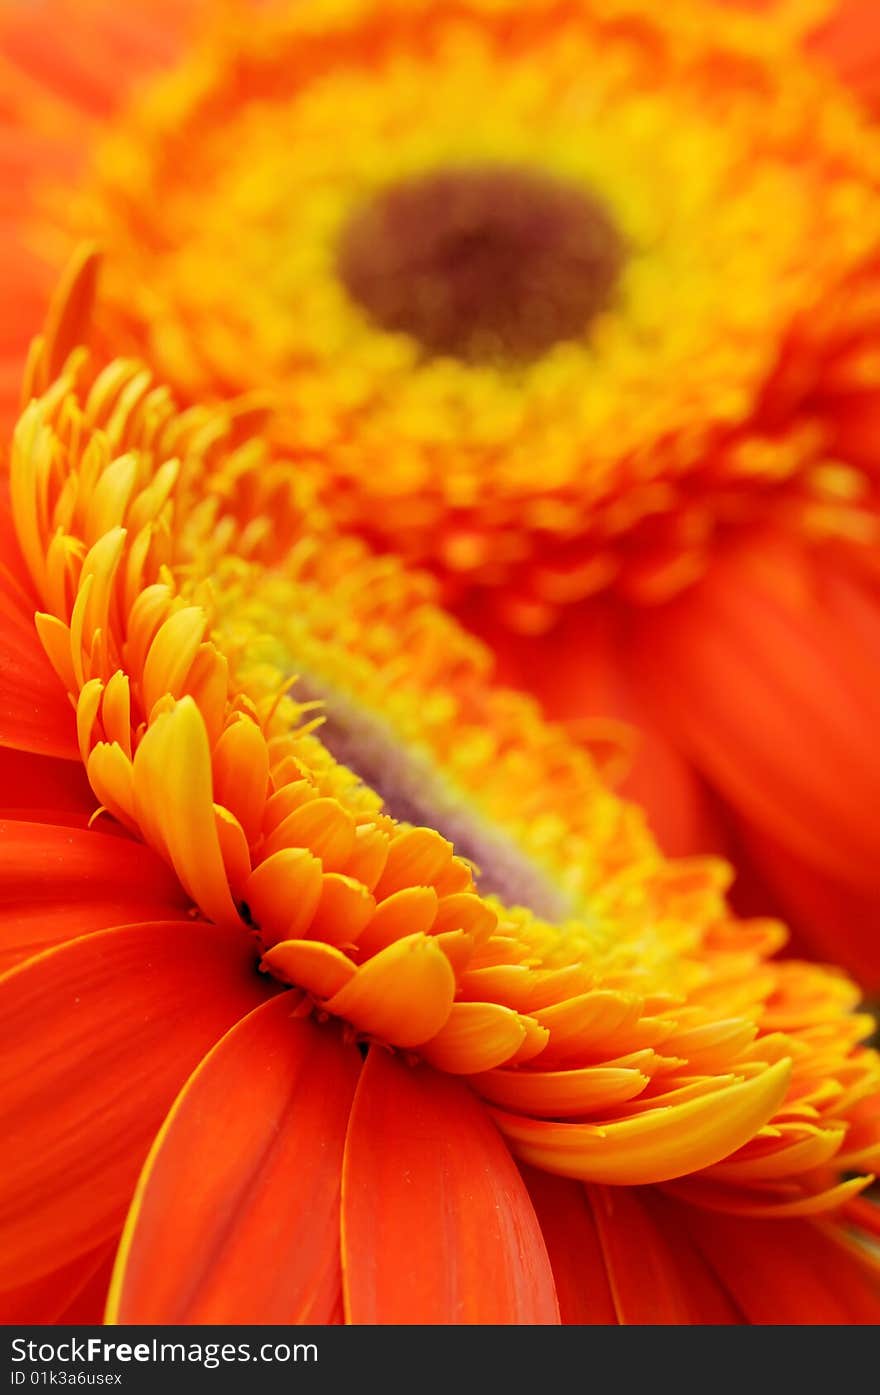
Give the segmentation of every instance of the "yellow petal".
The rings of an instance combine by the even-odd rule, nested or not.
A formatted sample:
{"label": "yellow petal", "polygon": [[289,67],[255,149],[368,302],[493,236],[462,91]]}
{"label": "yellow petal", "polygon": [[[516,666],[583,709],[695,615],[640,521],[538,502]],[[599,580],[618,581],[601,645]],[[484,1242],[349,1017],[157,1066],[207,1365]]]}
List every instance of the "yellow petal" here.
{"label": "yellow petal", "polygon": [[424,828],[413,828],[398,834],[391,842],[384,871],[375,889],[377,900],[382,900],[407,886],[434,884],[452,861],[453,846],[436,831]]}
{"label": "yellow petal", "polygon": [[637,1185],[666,1181],[710,1166],[743,1146],[772,1115],[784,1098],[790,1078],[791,1062],[785,1059],[755,1077],[735,1083],[711,1095],[602,1126],[534,1121],[497,1110],[491,1111],[517,1157],[551,1172],[583,1180],[622,1185]]}
{"label": "yellow petal", "polygon": [[356,969],[350,960],[336,948],[316,940],[286,940],[272,947],[262,959],[261,966],[283,981],[303,989],[319,998],[326,999],[339,992],[355,975]]}
{"label": "yellow petal", "polygon": [[241,826],[233,814],[221,804],[215,802],[214,807],[216,831],[228,882],[235,898],[241,898],[251,871],[251,862],[248,844]]}
{"label": "yellow petal", "polygon": [[77,704],[76,717],[78,744],[82,761],[86,766],[93,741],[95,724],[104,686],[99,679],[95,678],[88,681],[81,690]]}
{"label": "yellow petal", "polygon": [[434,924],[438,907],[438,900],[434,887],[422,886],[413,886],[397,891],[380,902],[372,918],[364,928],[358,940],[358,959],[364,959],[380,951],[396,940],[417,933],[428,933]]}
{"label": "yellow petal", "polygon": [[567,1071],[513,1071],[493,1070],[476,1078],[473,1084],[485,1098],[504,1108],[542,1118],[576,1117],[626,1101],[640,1094],[651,1078],[636,1069],[613,1067],[589,1067]]}
{"label": "yellow petal", "polygon": [[244,895],[253,923],[259,930],[263,944],[269,946],[279,941],[304,938],[322,895],[322,873],[320,861],[304,848],[281,849],[264,860],[254,869],[245,886]]}
{"label": "yellow petal", "polygon": [[87,773],[90,784],[98,800],[110,813],[129,829],[135,830],[137,826],[134,794],[132,762],[117,743],[100,742],[92,750],[87,761]]}
{"label": "yellow petal", "polygon": [[765,1193],[713,1186],[699,1178],[676,1184],[669,1191],[691,1204],[725,1213],[767,1218],[790,1218],[823,1215],[836,1210],[872,1185],[875,1179],[872,1174],[848,1179],[816,1192],[806,1194],[793,1187],[789,1196],[776,1196],[769,1190]]}
{"label": "yellow petal", "polygon": [[250,842],[255,842],[259,834],[267,797],[269,774],[269,753],[263,733],[254,721],[244,718],[233,722],[222,734],[214,751],[213,762],[215,781],[215,793],[217,800],[234,813]]}
{"label": "yellow petal", "polygon": [[329,873],[323,876],[320,900],[310,925],[310,937],[323,940],[338,947],[354,945],[365,924],[369,921],[375,910],[375,902],[371,894],[358,880],[338,873]]}
{"label": "yellow petal", "polygon": [[351,814],[333,798],[317,798],[297,808],[286,817],[266,840],[265,851],[268,856],[282,848],[307,848],[320,859],[326,871],[343,871],[355,843],[355,823]]}
{"label": "yellow petal", "polygon": [[238,925],[241,921],[231,896],[216,829],[213,798],[211,762],[207,736],[201,715],[192,698],[184,698],[169,712],[160,716],[142,739],[134,760],[134,796],[138,821],[148,839],[159,852],[165,851],[183,885],[208,918],[222,925]]}
{"label": "yellow petal", "polygon": [[110,463],[99,478],[88,502],[84,527],[84,539],[90,544],[112,529],[124,524],[127,506],[136,482],[138,467],[137,457],[132,453],[126,453]]}
{"label": "yellow petal", "polygon": [[415,1047],[435,1036],[449,1016],[455,992],[455,976],[447,958],[431,937],[417,934],[396,941],[359,967],[351,981],[326,1004],[330,1012],[344,1018],[362,1032],[401,1047]]}
{"label": "yellow petal", "polygon": [[508,1060],[522,1044],[526,1036],[526,1029],[520,1016],[510,1009],[495,1003],[457,1002],[453,1006],[446,1022],[437,1035],[423,1047],[421,1053],[428,1062],[437,1068],[455,1074],[470,1074],[488,1070]]}
{"label": "yellow petal", "polygon": [[108,681],[103,695],[101,711],[102,722],[107,740],[118,742],[129,759],[131,759],[131,699],[129,678],[123,671],[117,670]]}
{"label": "yellow petal", "polygon": [[150,647],[144,666],[142,686],[145,713],[149,715],[156,703],[168,693],[175,698],[181,696],[185,681],[204,636],[207,620],[204,611],[199,607],[186,607],[175,612],[160,626]]}

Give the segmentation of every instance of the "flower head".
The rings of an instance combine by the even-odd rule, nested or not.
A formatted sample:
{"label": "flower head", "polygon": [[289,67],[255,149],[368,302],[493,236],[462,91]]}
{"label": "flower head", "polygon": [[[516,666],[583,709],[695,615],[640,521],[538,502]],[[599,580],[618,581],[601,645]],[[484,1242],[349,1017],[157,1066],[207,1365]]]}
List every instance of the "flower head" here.
{"label": "flower head", "polygon": [[[19,666],[0,689],[4,754],[28,773],[36,807],[5,809],[4,842],[20,900],[6,932],[11,969],[1,981],[12,1073],[3,1090],[6,1132],[22,1140],[0,1196],[5,1235],[2,1285],[32,1315],[71,1280],[101,1269],[128,1207],[107,1308],[115,1320],[557,1321],[867,1320],[876,1307],[857,1228],[874,1217],[859,1196],[878,1152],[878,1056],[860,1043],[872,1027],[842,974],[774,957],[784,935],[774,922],[734,923],[724,901],[723,865],[664,861],[636,812],[605,789],[590,760],[524,698],[491,685],[485,651],[432,606],[431,587],[334,532],[298,475],[264,448],[247,404],[177,413],[168,394],[134,361],[95,367],[74,341],[92,264],[86,257],[30,363],[27,405],[11,447],[11,517],[23,561],[4,573],[3,645]],[[659,1270],[654,1290],[635,1281],[628,1251],[637,1236]],[[749,1242],[762,1273],[777,1273],[772,1302],[739,1257]],[[78,754],[101,813],[83,827],[90,801],[69,758]],[[29,609],[50,669],[26,636]],[[33,876],[40,899],[21,897]]]}
{"label": "flower head", "polygon": [[642,734],[629,784],[670,851],[723,847],[760,887],[754,905],[781,904],[803,943],[877,982],[877,775],[865,731],[875,683],[859,652],[876,646],[875,587],[869,561],[876,532],[877,171],[868,105],[876,106],[876,22],[864,0],[707,0],[441,4],[388,1],[226,7],[221,22],[199,2],[127,7],[124,23],[104,1],[49,0],[58,31],[80,36],[57,50],[26,11],[3,18],[5,167],[14,196],[0,277],[7,316],[0,343],[0,415],[40,302],[40,264],[61,263],[73,234],[97,235],[111,252],[102,325],[112,344],[146,354],[190,401],[257,387],[276,408],[271,430],[343,527],[432,568],[467,624],[493,643],[508,680],[533,690],[551,716],[582,724],[597,713],[637,722]]}
{"label": "flower head", "polygon": [[[86,6],[51,0],[60,33],[81,26],[62,56],[20,12],[5,22],[14,251],[5,257],[12,345],[0,348],[0,407],[34,292],[36,261],[60,263],[73,235],[97,236],[109,251],[103,330],[113,344],[144,355],[191,401],[259,389],[274,406],[272,432],[343,528],[432,570],[464,619],[500,652],[508,680],[532,689],[552,717],[634,719],[645,735],[630,784],[670,851],[722,846],[762,881],[760,903],[779,899],[805,942],[877,983],[878,769],[868,735],[876,644],[878,258],[877,22],[865,0],[601,0],[315,0],[307,6],[237,3],[219,19],[200,4],[128,7],[124,26],[97,0]],[[137,79],[164,66],[131,102],[120,92],[119,70]]]}
{"label": "flower head", "polygon": [[343,525],[442,573],[450,595],[478,588],[516,629],[544,629],[558,609],[608,588],[652,601],[673,594],[701,573],[720,534],[775,519],[803,536],[874,538],[874,484],[865,459],[848,451],[840,396],[875,384],[870,337],[877,325],[880,170],[861,110],[796,48],[796,18],[815,19],[815,6],[789,8],[759,22],[724,6],[708,27],[703,7],[688,3],[455,3],[337,0],[246,16],[193,52],[107,135],[72,221],[108,248],[108,321],[192,396],[268,387],[281,407],[282,429]]}

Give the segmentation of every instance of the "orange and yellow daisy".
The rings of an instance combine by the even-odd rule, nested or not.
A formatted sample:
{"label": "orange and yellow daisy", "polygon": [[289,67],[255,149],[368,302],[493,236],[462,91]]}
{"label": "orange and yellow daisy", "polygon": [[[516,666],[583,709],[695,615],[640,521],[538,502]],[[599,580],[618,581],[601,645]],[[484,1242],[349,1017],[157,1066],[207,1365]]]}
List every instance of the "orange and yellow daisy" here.
{"label": "orange and yellow daisy", "polygon": [[[50,0],[58,31],[75,24],[88,41],[55,49],[25,16],[6,21],[6,163],[14,238],[32,260],[9,256],[10,303],[23,311],[37,292],[36,265],[58,265],[78,235],[96,236],[109,252],[103,334],[153,363],[189,401],[259,390],[274,406],[273,434],[342,527],[439,575],[444,601],[497,650],[508,681],[532,689],[553,717],[577,724],[596,715],[633,721],[644,733],[631,784],[670,851],[723,847],[768,882],[807,943],[878,982],[879,765],[871,735],[876,712],[880,246],[880,161],[874,117],[880,32],[871,6],[822,0],[538,0],[313,0],[307,5],[234,3],[208,24],[203,6],[135,7],[109,21],[104,5]],[[17,348],[26,317],[11,316]]]}
{"label": "orange and yellow daisy", "polygon": [[856,988],[839,972],[775,957],[785,934],[775,921],[736,922],[724,902],[725,866],[712,860],[666,861],[637,811],[607,790],[584,750],[542,719],[532,699],[491,685],[485,649],[432,604],[433,586],[332,530],[308,479],[265,446],[252,402],[177,411],[167,390],[134,360],[97,363],[77,344],[94,268],[85,255],[30,356],[25,407],[13,437],[0,595],[3,945],[1,1110],[7,1160],[0,1186],[0,1288],[9,1320],[94,1318],[104,1300],[108,1322],[873,1322],[880,1314],[879,1270],[866,1237],[877,1221],[862,1193],[880,1154],[880,1065]]}

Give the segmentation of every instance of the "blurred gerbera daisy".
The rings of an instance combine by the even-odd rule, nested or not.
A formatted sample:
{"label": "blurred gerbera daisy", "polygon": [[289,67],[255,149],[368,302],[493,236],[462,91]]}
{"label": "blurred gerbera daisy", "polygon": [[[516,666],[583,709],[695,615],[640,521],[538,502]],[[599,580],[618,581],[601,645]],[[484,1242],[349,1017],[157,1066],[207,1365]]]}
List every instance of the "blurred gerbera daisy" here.
{"label": "blurred gerbera daisy", "polygon": [[866,1237],[877,1221],[862,1193],[880,1151],[880,1067],[854,987],[841,973],[773,957],[785,934],[774,921],[735,922],[725,905],[723,864],[664,860],[637,813],[604,788],[585,752],[542,721],[532,700],[487,683],[485,650],[431,604],[431,586],[331,531],[297,472],[279,464],[253,432],[254,407],[176,410],[137,362],[117,360],[93,370],[84,348],[68,353],[91,279],[86,257],[30,361],[27,406],[14,433],[0,610],[3,950],[9,970],[0,980],[4,1073],[0,1098],[6,1154],[0,1193],[4,1312],[22,1320],[92,1315],[109,1281],[108,1321],[871,1323],[880,1315],[877,1266]]}
{"label": "blurred gerbera daisy", "polygon": [[[6,20],[7,134],[3,149],[18,256],[7,258],[11,305],[23,310],[40,289],[37,266],[59,264],[77,234],[96,235],[110,252],[103,332],[152,361],[189,400],[266,389],[277,411],[274,435],[314,482],[339,525],[438,574],[446,601],[499,652],[507,680],[533,689],[553,717],[576,724],[597,714],[636,722],[644,737],[630,782],[669,851],[724,847],[781,901],[810,945],[877,982],[880,765],[871,735],[877,718],[878,353],[880,349],[880,153],[867,102],[877,96],[877,16],[858,1],[546,0],[334,0],[230,6],[200,44],[185,39],[205,7],[127,7],[125,14],[48,0],[39,16]],[[172,71],[123,104],[118,72],[135,82],[176,56]],[[63,54],[46,41],[46,13],[68,37]],[[22,313],[10,317],[20,347]]]}

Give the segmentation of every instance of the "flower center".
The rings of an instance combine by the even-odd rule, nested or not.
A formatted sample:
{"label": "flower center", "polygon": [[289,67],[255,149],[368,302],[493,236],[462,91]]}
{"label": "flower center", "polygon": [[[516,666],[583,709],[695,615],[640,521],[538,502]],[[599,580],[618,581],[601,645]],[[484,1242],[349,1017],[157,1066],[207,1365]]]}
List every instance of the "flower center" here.
{"label": "flower center", "polygon": [[413,336],[430,354],[482,361],[535,359],[560,341],[576,339],[612,298],[624,256],[621,238],[601,204],[588,193],[536,172],[515,168],[488,166],[437,171],[390,186],[355,213],[345,228],[338,251],[340,275],[350,296],[383,328]]}
{"label": "flower center", "polygon": [[323,720],[317,735],[331,754],[381,797],[386,812],[397,821],[432,828],[454,844],[457,854],[474,864],[476,884],[483,895],[497,895],[505,905],[524,907],[551,923],[560,923],[576,914],[574,900],[519,846],[518,841],[471,807],[464,793],[442,775],[427,748],[412,747],[400,739],[390,724],[344,696],[341,692],[310,677],[300,677],[295,686],[298,698],[321,700]]}

